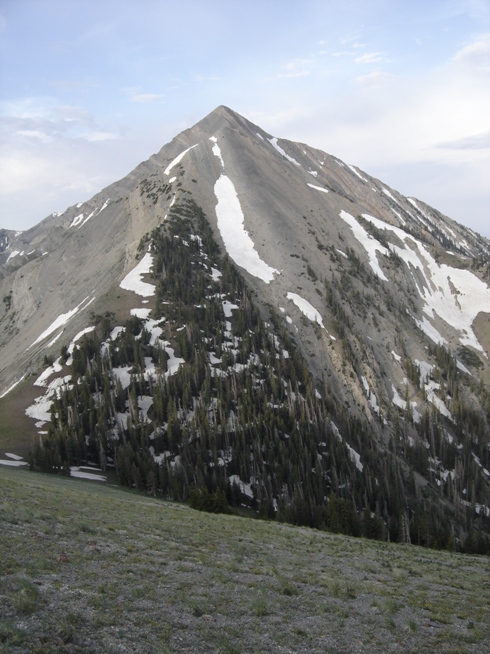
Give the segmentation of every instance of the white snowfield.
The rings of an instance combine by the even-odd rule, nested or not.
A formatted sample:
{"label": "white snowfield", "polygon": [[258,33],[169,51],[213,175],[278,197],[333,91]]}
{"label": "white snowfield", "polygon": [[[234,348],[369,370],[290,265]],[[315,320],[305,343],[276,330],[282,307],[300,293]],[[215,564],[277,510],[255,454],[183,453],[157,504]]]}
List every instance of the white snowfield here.
{"label": "white snowfield", "polygon": [[156,289],[155,285],[143,281],[142,279],[143,275],[149,273],[153,264],[153,257],[150,253],[146,253],[136,267],[126,275],[126,276],[120,283],[120,287],[126,290],[132,291],[141,296],[148,297],[155,295]]}
{"label": "white snowfield", "polygon": [[[267,283],[271,282],[278,271],[270,266],[261,259],[249,234],[244,228],[244,215],[233,182],[225,174],[221,174],[215,184],[214,191],[217,200],[216,211],[218,227],[227,252],[233,261],[252,275]],[[209,138],[214,142],[213,152],[220,160],[224,168],[223,158],[215,137]]]}
{"label": "white snowfield", "polygon": [[292,300],[293,302],[307,318],[313,322],[317,322],[321,327],[325,329],[322,318],[319,312],[306,300],[297,294],[296,293],[288,292],[287,294],[287,298]]}
{"label": "white snowfield", "polygon": [[472,329],[472,324],[479,312],[490,312],[490,288],[469,270],[455,268],[444,264],[438,264],[424,245],[402,229],[367,214],[362,216],[379,229],[391,231],[403,242],[404,248],[391,243],[389,250],[369,234],[356,219],[345,211],[341,211],[340,217],[349,224],[354,234],[367,251],[370,261],[370,266],[380,279],[389,281],[381,268],[377,258],[377,252],[388,256],[390,250],[400,257],[411,270],[417,269],[425,282],[421,288],[416,280],[418,292],[424,301],[423,311],[428,316],[416,321],[418,325],[435,343],[446,341],[440,333],[428,319],[438,317],[460,333],[459,339],[462,344],[470,346],[485,354]]}

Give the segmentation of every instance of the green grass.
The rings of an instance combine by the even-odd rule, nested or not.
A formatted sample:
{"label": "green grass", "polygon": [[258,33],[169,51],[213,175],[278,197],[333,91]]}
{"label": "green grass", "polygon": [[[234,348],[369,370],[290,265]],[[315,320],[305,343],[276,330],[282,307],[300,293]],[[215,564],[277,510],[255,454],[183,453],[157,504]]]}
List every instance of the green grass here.
{"label": "green grass", "polygon": [[0,653],[75,653],[130,651],[139,654],[189,651],[202,653],[233,652],[249,653],[291,651],[298,653],[350,652],[363,642],[362,652],[390,652],[396,642],[403,642],[404,652],[431,653],[439,651],[486,653],[490,635],[490,559],[351,538],[242,517],[208,514],[116,487],[0,467]]}

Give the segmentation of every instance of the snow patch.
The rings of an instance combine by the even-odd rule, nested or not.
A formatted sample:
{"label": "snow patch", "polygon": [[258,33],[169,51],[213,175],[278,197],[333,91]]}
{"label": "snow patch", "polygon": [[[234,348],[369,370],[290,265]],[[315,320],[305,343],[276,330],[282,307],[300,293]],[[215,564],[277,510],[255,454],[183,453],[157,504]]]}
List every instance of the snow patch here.
{"label": "snow patch", "polygon": [[389,281],[383,272],[379,264],[377,257],[377,251],[385,255],[389,255],[389,250],[372,237],[356,219],[346,211],[342,210],[340,216],[351,228],[355,237],[363,245],[367,252],[369,257],[369,264],[376,275],[383,281]]}
{"label": "snow patch", "polygon": [[254,243],[244,227],[244,217],[235,188],[230,179],[222,173],[215,185],[214,190],[217,199],[216,212],[219,230],[227,252],[234,262],[252,275],[267,283],[271,282],[278,271],[271,267],[262,260],[255,249]]}
{"label": "snow patch", "polygon": [[239,308],[238,305],[234,304],[229,301],[225,300],[227,301],[223,301],[223,308],[224,314],[226,318],[232,317],[232,311]]}
{"label": "snow patch", "polygon": [[84,215],[85,214],[81,213],[74,218],[69,226],[69,228],[74,227],[80,225],[84,218]]}
{"label": "snow patch", "polygon": [[361,378],[366,394],[368,401],[372,408],[375,413],[379,414],[380,409],[379,408],[376,396],[371,390],[367,379],[364,375]]}
{"label": "snow patch", "polygon": [[241,492],[249,498],[253,499],[253,492],[250,485],[242,481],[238,475],[230,475],[229,480],[231,485],[236,484],[240,487]]}
{"label": "snow patch", "polygon": [[5,455],[6,456],[11,459],[16,460],[14,461],[19,461],[23,459],[23,457],[15,454],[6,452]]}
{"label": "snow patch", "polygon": [[[348,167],[358,178],[367,183],[368,180],[363,177],[352,165],[348,165]],[[343,164],[338,164],[341,165]]]}
{"label": "snow patch", "polygon": [[113,375],[118,379],[121,384],[122,388],[125,389],[129,387],[131,382],[131,374],[130,372],[133,368],[133,366],[127,366],[123,367],[113,368],[112,371]]}
{"label": "snow patch", "polygon": [[28,462],[19,460],[1,459],[0,460],[0,465],[8,466],[13,467],[19,467],[28,465]]}
{"label": "snow patch", "polygon": [[188,148],[178,155],[167,167],[164,172],[165,175],[168,175],[173,167],[179,163],[185,155],[188,152],[192,149],[196,147],[198,144],[196,144]]}
{"label": "snow patch", "polygon": [[307,185],[312,188],[325,193],[328,193],[329,191],[328,189],[314,185],[310,183],[307,184]]}
{"label": "snow patch", "polygon": [[94,481],[107,481],[107,477],[97,474],[85,471],[89,468],[85,468],[76,466],[70,466],[70,475],[73,477],[86,479]]}
{"label": "snow patch", "polygon": [[425,316],[423,316],[422,320],[414,319],[417,325],[431,340],[437,344],[444,343],[448,342],[444,338],[434,326],[429,322]]}
{"label": "snow patch", "polygon": [[6,262],[7,263],[12,259],[21,253],[20,251],[16,250],[15,250],[11,252]]}
{"label": "snow patch", "polygon": [[306,300],[297,294],[290,292],[287,293],[287,298],[292,300],[293,302],[307,318],[313,322],[317,322],[323,329],[324,327],[323,320],[319,312]]}
{"label": "snow patch", "polygon": [[52,375],[62,370],[62,366],[60,362],[61,358],[60,357],[55,360],[51,366],[47,367],[39,377],[35,380],[33,385],[43,387],[47,387],[47,379]]}
{"label": "snow patch", "polygon": [[130,310],[130,315],[137,317],[143,320],[148,320],[151,309],[145,308],[134,308]]}
{"label": "snow patch", "polygon": [[222,277],[222,273],[218,270],[216,268],[212,267],[211,269],[211,273],[213,281],[220,281],[218,280]]}
{"label": "snow patch", "polygon": [[293,158],[288,155],[278,144],[278,140],[276,137],[272,137],[274,138],[268,139],[271,144],[276,150],[278,152],[289,161],[298,166],[300,166],[300,163],[298,162]]}
{"label": "snow patch", "polygon": [[50,413],[51,407],[53,403],[52,399],[46,395],[36,398],[33,405],[30,405],[25,411],[26,415],[31,418],[37,420],[36,426],[41,426],[47,422],[51,420]]}
{"label": "snow patch", "polygon": [[432,380],[425,385],[425,388],[427,399],[430,402],[438,409],[439,413],[454,422],[453,416],[446,406],[442,399],[438,397],[435,393],[435,391],[440,389],[440,384]]}
{"label": "snow patch", "polygon": [[153,257],[150,253],[146,253],[145,255],[134,269],[126,275],[126,277],[120,282],[119,286],[125,290],[132,291],[141,296],[146,297],[155,295],[156,289],[155,285],[142,281],[142,275],[149,273],[153,264]]}
{"label": "snow patch", "polygon": [[349,452],[350,457],[351,459],[355,464],[357,469],[361,472],[363,471],[363,465],[361,462],[359,453],[358,453],[347,443],[345,443],[346,446]]}
{"label": "snow patch", "polygon": [[220,148],[217,144],[217,139],[214,135],[208,139],[214,143],[212,150],[213,154],[220,159],[222,167],[224,168],[224,161],[222,157]]}

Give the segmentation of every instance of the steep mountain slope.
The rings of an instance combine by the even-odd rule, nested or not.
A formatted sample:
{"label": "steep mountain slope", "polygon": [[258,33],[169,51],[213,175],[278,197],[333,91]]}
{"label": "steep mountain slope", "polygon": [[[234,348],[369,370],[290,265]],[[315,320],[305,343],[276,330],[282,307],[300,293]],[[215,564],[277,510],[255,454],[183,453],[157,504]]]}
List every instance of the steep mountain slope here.
{"label": "steep mountain slope", "polygon": [[[488,358],[490,347],[490,243],[416,199],[406,198],[365,173],[307,145],[279,140],[222,106],[122,179],[83,204],[52,216],[24,234],[6,236],[1,258],[1,386],[6,399],[22,387],[14,384],[34,373],[42,396],[27,410],[44,438],[34,451],[35,464],[49,470],[93,461],[104,467],[115,464],[121,482],[186,499],[193,487],[225,490],[230,502],[248,502],[267,515],[346,531],[446,546],[490,525],[490,373]],[[39,375],[38,371],[45,356],[57,359]]]}

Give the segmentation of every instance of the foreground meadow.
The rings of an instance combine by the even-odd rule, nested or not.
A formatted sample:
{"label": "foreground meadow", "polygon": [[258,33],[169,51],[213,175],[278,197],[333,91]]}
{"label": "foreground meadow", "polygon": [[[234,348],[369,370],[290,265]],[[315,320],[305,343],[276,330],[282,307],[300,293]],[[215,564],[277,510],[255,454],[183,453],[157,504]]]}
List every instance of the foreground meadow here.
{"label": "foreground meadow", "polygon": [[133,654],[196,653],[330,653],[413,652],[488,653],[490,646],[490,559],[357,539],[245,517],[203,514],[182,505],[158,500],[108,485],[39,474],[0,466],[0,653],[129,653]]}

